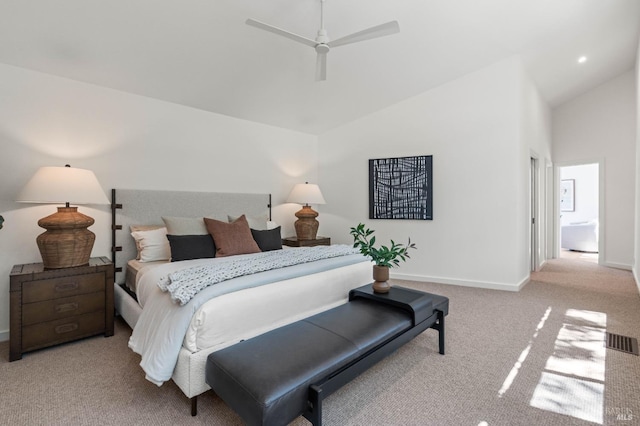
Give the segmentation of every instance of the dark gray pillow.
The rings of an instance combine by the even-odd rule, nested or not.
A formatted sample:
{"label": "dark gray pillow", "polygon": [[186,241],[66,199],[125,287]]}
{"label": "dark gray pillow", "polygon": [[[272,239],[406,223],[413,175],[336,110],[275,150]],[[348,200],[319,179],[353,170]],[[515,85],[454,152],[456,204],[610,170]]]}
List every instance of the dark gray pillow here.
{"label": "dark gray pillow", "polygon": [[279,226],[275,228],[270,230],[260,230],[250,229],[253,237],[261,251],[269,251],[273,250],[282,249],[281,227]]}
{"label": "dark gray pillow", "polygon": [[215,245],[211,235],[208,234],[204,235],[166,235],[169,241],[171,252],[171,262],[185,260],[205,258],[211,258],[215,257]]}

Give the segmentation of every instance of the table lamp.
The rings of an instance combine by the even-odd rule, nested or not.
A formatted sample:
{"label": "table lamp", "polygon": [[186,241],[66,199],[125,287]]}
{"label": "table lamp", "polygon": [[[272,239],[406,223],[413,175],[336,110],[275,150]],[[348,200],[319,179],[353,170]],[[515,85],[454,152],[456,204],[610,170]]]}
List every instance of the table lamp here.
{"label": "table lamp", "polygon": [[77,211],[77,207],[71,207],[69,203],[78,204],[110,204],[95,175],[92,171],[71,167],[67,165],[63,167],[41,167],[22,190],[16,201],[28,203],[42,203],[65,204],[65,207],[58,207],[57,212],[39,220],[38,225],[47,230],[37,237],[37,244],[40,251],[45,269],[57,269],[84,265],[88,264],[95,238],[95,234],[86,228],[94,224],[94,219]]}
{"label": "table lamp", "polygon": [[287,198],[287,202],[294,203],[303,204],[303,208],[294,214],[298,219],[294,224],[298,240],[312,240],[316,239],[319,223],[316,219],[318,213],[311,208],[309,204],[325,204],[325,201],[317,184],[310,184],[307,182],[304,184],[296,184]]}

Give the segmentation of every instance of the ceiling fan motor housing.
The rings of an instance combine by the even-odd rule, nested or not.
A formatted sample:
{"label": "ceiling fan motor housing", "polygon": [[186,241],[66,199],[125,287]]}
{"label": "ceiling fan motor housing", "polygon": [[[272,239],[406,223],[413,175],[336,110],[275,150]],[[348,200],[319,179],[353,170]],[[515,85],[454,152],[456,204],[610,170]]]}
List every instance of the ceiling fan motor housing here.
{"label": "ceiling fan motor housing", "polygon": [[324,43],[319,43],[315,48],[316,52],[319,54],[324,54],[328,53],[330,49],[329,45]]}
{"label": "ceiling fan motor housing", "polygon": [[329,42],[329,40],[326,29],[322,28],[323,29],[319,29],[317,34],[316,41],[317,43],[322,44],[328,44]]}

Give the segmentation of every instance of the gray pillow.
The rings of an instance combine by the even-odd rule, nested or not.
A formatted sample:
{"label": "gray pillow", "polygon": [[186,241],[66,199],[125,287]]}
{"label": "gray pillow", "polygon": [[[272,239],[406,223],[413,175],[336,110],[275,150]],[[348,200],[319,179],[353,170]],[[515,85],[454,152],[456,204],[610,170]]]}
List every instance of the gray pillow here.
{"label": "gray pillow", "polygon": [[167,229],[167,234],[172,235],[207,235],[208,233],[206,226],[202,217],[198,218],[180,217],[167,217],[163,216],[162,219]]}
{"label": "gray pillow", "polygon": [[[245,217],[251,229],[262,230],[267,230],[268,228],[267,226],[268,218],[266,214],[264,215],[250,217],[245,215]],[[234,222],[241,216],[236,216],[228,215],[227,217],[229,222]]]}

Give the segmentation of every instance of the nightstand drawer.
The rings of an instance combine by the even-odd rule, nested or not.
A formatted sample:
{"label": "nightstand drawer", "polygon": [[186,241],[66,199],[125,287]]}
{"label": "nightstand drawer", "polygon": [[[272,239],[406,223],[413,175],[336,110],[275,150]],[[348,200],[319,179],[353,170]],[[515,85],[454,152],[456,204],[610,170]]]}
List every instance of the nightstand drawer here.
{"label": "nightstand drawer", "polygon": [[22,349],[24,352],[83,337],[103,333],[105,329],[105,314],[104,310],[81,315],[22,327]]}
{"label": "nightstand drawer", "polygon": [[22,305],[22,322],[24,326],[58,319],[85,314],[91,312],[104,310],[105,302],[105,292],[97,292],[93,293],[56,299]]}
{"label": "nightstand drawer", "polygon": [[101,291],[104,292],[105,281],[103,273],[90,273],[92,274],[74,275],[64,277],[23,282],[22,291],[22,302],[23,304],[36,302]]}

